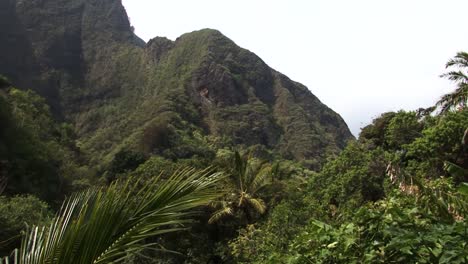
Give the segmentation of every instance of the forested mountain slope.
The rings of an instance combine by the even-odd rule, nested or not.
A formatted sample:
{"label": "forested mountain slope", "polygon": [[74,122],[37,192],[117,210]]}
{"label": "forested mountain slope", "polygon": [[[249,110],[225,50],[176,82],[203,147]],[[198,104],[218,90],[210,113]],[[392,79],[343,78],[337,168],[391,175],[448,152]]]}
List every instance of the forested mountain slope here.
{"label": "forested mountain slope", "polygon": [[352,136],[348,128],[340,116],[319,101],[307,88],[272,69],[253,53],[239,47],[232,41],[215,30],[206,29],[185,34],[174,41],[159,37],[151,40],[146,44],[134,35],[124,8],[120,1],[110,0],[50,0],[32,1],[6,0],[1,2],[0,31],[0,72],[10,78],[15,86],[24,89],[33,89],[46,98],[55,117],[71,123],[75,128],[82,149],[91,154],[93,164],[109,163],[116,153],[124,149],[147,153],[165,154],[173,158],[185,158],[195,155],[206,156],[192,143],[198,134],[206,137],[209,144],[215,143],[221,147],[239,145],[265,148],[288,159],[299,160],[311,168],[319,168],[327,156],[337,153]]}
{"label": "forested mountain slope", "polygon": [[240,47],[216,30],[205,29],[185,34],[174,41],[159,36],[146,43],[135,35],[120,0],[0,0],[0,263],[232,263],[468,263],[468,182],[468,53],[460,52],[447,63],[448,72],[442,75],[455,83],[457,88],[428,109],[384,113],[363,129],[358,140],[354,140],[342,118],[322,103],[307,88],[272,69],[253,53]]}

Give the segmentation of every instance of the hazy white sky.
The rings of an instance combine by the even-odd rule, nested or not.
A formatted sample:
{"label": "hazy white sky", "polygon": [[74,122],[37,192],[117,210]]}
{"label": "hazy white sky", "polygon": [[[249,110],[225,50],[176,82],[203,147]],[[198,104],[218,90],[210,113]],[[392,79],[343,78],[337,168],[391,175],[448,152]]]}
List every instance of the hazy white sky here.
{"label": "hazy white sky", "polygon": [[376,116],[385,111],[404,109],[411,110],[431,105],[443,94],[452,90],[454,85],[438,76],[445,71],[445,62],[459,51],[468,51],[468,0],[273,0],[243,0],[231,1],[209,0],[151,0],[122,0],[136,33],[146,41],[156,36],[165,36],[173,40],[184,33],[204,28],[217,29],[241,46],[257,54],[271,67],[304,84],[323,102],[336,111],[344,118],[355,135]]}

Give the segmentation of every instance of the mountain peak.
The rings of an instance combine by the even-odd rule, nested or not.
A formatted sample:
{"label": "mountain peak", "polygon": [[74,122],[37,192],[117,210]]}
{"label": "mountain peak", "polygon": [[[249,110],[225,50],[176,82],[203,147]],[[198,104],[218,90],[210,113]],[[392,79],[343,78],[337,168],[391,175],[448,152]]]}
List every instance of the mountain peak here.
{"label": "mountain peak", "polygon": [[[203,155],[195,149],[179,150],[180,146],[192,145],[194,132],[220,139],[228,139],[229,144],[247,147],[262,146],[286,158],[304,161],[310,168],[318,168],[327,156],[340,150],[352,136],[341,117],[319,101],[307,88],[270,68],[263,60],[253,53],[240,47],[218,30],[202,29],[185,34],[173,41],[163,37],[153,38],[146,44],[133,34],[126,12],[120,1],[110,0],[45,0],[40,1],[24,1],[15,8],[0,10],[6,16],[0,17],[0,24],[14,24],[13,31],[0,26],[0,43],[9,43],[10,48],[14,47],[14,54],[24,54],[24,61],[35,61],[36,70],[21,77],[38,80],[34,86],[49,102],[56,113],[74,124],[84,150],[95,153],[94,158],[108,160],[122,148],[143,149],[152,153],[166,153],[170,147],[175,158]],[[154,128],[172,134],[163,145],[154,144],[159,140],[147,136],[154,134]],[[15,33],[14,43],[10,43],[8,37]],[[1,48],[0,57],[8,57]],[[12,78],[14,84],[21,78]]]}
{"label": "mountain peak", "polygon": [[213,47],[217,46],[217,47],[225,49],[226,47],[233,46],[237,46],[233,41],[219,31],[214,29],[206,28],[199,30],[193,31],[182,35],[176,39],[176,43],[186,43],[190,45],[194,45],[205,47]]}
{"label": "mountain peak", "polygon": [[207,28],[202,28],[204,29],[196,30],[186,33],[180,36],[179,38],[183,38],[188,36],[207,37],[212,36],[219,37],[223,37],[227,38],[226,36],[222,34],[219,30],[215,29]]}

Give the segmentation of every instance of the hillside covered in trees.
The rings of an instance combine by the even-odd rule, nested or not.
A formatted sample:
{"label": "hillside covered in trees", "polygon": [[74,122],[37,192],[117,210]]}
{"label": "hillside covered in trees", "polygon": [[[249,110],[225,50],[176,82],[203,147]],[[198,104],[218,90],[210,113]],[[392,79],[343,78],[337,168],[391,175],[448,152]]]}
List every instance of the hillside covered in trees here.
{"label": "hillside covered in trees", "polygon": [[240,47],[217,30],[205,29],[185,34],[174,41],[158,36],[146,43],[134,34],[123,5],[117,0],[26,1],[6,0],[0,2],[0,170],[0,263],[361,263],[468,263],[468,108],[468,53],[460,52],[447,62],[448,71],[441,76],[454,82],[453,92],[443,96],[432,108],[383,113],[362,129],[358,139],[354,138],[342,118],[326,106],[305,87],[271,68],[253,53]]}

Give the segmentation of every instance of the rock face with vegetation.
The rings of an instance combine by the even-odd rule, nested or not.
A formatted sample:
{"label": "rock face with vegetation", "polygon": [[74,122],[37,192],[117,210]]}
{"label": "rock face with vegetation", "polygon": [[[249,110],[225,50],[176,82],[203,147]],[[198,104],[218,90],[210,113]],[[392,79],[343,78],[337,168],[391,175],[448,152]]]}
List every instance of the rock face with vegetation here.
{"label": "rock face with vegetation", "polygon": [[146,43],[135,36],[120,0],[0,0],[0,263],[299,263],[468,263],[467,231],[468,227],[468,53],[460,52],[445,65],[451,70],[441,76],[455,82],[456,89],[439,100],[435,106],[425,109],[384,113],[362,129],[358,140],[354,140],[342,119],[318,100],[307,88],[270,68],[254,54],[240,47],[216,30],[206,29],[186,34],[173,41],[159,36]]}
{"label": "rock face with vegetation", "polygon": [[304,86],[271,69],[258,56],[240,47],[216,30],[206,29],[185,34],[174,41],[159,37],[145,43],[134,34],[121,1],[109,0],[77,0],[69,1],[57,0],[23,1],[6,0],[1,2],[0,33],[0,71],[12,80],[15,85],[21,88],[31,88],[47,99],[53,115],[74,125],[82,149],[91,154],[94,163],[111,161],[115,154],[124,149],[147,153],[164,153],[172,158],[186,158],[194,155],[205,156],[190,142],[197,141],[197,135],[201,135],[206,145],[215,144],[222,147],[237,145],[248,147],[264,148],[285,158],[300,161],[312,168],[319,168],[325,158],[343,148],[352,135],[341,117],[322,103]]}

